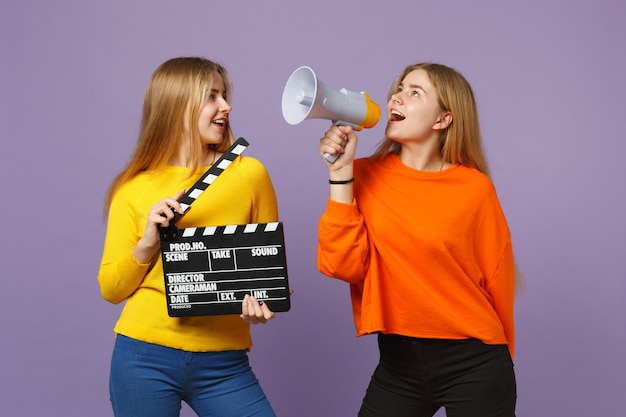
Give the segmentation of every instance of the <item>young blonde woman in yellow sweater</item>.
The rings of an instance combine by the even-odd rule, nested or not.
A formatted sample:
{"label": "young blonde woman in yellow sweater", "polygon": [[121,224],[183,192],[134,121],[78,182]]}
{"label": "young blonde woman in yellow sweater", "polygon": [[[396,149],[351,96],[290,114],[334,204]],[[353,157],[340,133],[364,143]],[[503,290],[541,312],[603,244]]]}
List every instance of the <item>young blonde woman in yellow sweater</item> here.
{"label": "young blonde woman in yellow sweater", "polygon": [[349,282],[357,335],[378,334],[380,361],[373,374],[359,413],[359,417],[420,417],[433,415],[444,406],[448,417],[511,417],[515,414],[516,386],[513,366],[515,269],[509,229],[491,180],[483,150],[474,95],[465,78],[454,69],[440,64],[425,63],[408,66],[394,82],[389,96],[385,137],[372,157],[354,159],[358,139],[351,127],[333,125],[320,141],[319,152],[341,155],[335,163],[327,163],[330,179],[330,196],[319,226],[318,267],[323,274]]}
{"label": "young blonde woman in yellow sweater", "polygon": [[[158,226],[168,227],[175,210],[183,214],[178,200],[234,142],[229,120],[231,83],[224,67],[207,59],[195,57],[182,57],[165,61],[152,75],[145,95],[141,128],[136,149],[128,165],[113,181],[106,200],[108,223],[98,280],[103,298],[115,304],[126,301],[115,328],[116,338],[111,365],[110,394],[115,417],[178,417],[183,400],[200,416],[238,417],[243,416],[271,417],[275,415],[249,365],[247,351],[251,347],[250,324],[265,323],[275,316],[266,306],[250,296],[242,301],[242,315],[183,317],[168,317],[160,253]],[[220,225],[273,222],[278,220],[277,204],[273,185],[264,166],[255,158],[239,156],[176,225],[181,228]]]}

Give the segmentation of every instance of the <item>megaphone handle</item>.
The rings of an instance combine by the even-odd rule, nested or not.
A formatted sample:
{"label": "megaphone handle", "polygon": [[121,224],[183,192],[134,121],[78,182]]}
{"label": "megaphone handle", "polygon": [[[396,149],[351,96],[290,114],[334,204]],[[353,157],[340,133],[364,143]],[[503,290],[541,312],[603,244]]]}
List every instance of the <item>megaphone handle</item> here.
{"label": "megaphone handle", "polygon": [[328,153],[324,153],[323,158],[327,161],[331,164],[332,164],[336,161],[339,156],[339,154],[332,155]]}
{"label": "megaphone handle", "polygon": [[[339,120],[333,120],[333,125],[340,126],[349,126],[353,128],[354,130],[358,131],[362,130],[362,126]],[[336,160],[340,155],[341,154],[330,155],[332,154],[326,153],[322,156],[330,163],[334,163]]]}

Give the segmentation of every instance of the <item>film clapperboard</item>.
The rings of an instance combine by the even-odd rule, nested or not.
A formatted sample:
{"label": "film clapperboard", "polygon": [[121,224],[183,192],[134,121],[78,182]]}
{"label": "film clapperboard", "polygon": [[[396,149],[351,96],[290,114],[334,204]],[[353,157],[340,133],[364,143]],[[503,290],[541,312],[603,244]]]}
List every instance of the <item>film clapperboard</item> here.
{"label": "film clapperboard", "polygon": [[[252,295],[263,301],[273,312],[284,312],[290,310],[290,301],[283,228],[282,222],[201,227],[178,229],[175,224],[181,216],[177,212],[169,227],[160,229],[160,239],[168,312],[171,317],[241,314],[241,302],[246,294]],[[187,209],[250,144],[243,138],[239,138],[202,176],[179,201],[183,210]]]}

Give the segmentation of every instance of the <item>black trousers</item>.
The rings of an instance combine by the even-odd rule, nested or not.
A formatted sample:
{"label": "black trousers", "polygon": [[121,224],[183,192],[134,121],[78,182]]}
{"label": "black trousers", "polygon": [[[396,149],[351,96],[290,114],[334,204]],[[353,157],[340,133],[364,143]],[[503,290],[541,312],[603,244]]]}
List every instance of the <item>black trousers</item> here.
{"label": "black trousers", "polygon": [[516,383],[512,360],[506,345],[487,345],[476,339],[455,340],[423,339],[392,335],[378,334],[380,361],[372,377],[359,413],[358,417],[432,417],[440,407],[445,407],[447,417],[515,417]]}

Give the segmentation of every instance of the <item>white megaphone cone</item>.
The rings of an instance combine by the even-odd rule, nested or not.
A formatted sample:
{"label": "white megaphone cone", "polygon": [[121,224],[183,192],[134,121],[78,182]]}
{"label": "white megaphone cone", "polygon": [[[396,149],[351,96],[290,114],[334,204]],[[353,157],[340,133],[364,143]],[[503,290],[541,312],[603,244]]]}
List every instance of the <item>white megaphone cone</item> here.
{"label": "white megaphone cone", "polygon": [[[380,118],[381,114],[380,107],[364,92],[359,93],[345,89],[337,90],[328,87],[318,80],[313,70],[307,66],[302,66],[292,73],[285,86],[282,97],[282,111],[284,119],[291,125],[296,125],[307,119],[325,119],[330,120],[337,125],[348,125],[357,130],[374,127]],[[338,155],[325,154],[324,157],[331,163],[335,161]]]}

